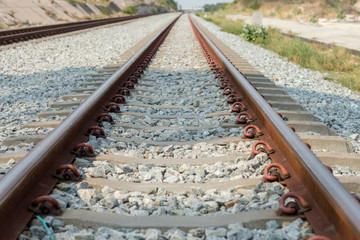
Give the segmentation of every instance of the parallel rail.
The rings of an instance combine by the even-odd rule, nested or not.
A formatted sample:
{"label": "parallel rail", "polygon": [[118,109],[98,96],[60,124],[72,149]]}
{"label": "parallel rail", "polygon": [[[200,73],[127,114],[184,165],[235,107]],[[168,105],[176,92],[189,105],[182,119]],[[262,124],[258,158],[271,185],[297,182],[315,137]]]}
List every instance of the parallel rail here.
{"label": "parallel rail", "polygon": [[291,178],[284,180],[291,191],[296,193],[303,197],[310,206],[311,210],[303,212],[314,229],[315,233],[335,239],[359,239],[360,235],[360,208],[359,204],[335,177],[331,173],[290,128],[247,80],[201,30],[192,19],[195,32],[201,42],[210,53],[218,67],[225,70],[225,74],[230,80],[231,86],[240,97],[246,106],[250,106],[248,111],[255,119],[251,124],[258,126],[263,133],[258,139],[268,142],[270,146],[274,149],[274,153],[270,154],[272,161],[277,163],[281,163],[290,174]]}
{"label": "parallel rail", "polygon": [[90,28],[120,22],[126,21],[139,18],[146,17],[155,14],[144,14],[142,15],[128,16],[122,17],[102,19],[84,21],[68,23],[41,26],[16,29],[6,30],[0,31],[0,46],[28,40],[40,38],[58,34],[60,34]]}

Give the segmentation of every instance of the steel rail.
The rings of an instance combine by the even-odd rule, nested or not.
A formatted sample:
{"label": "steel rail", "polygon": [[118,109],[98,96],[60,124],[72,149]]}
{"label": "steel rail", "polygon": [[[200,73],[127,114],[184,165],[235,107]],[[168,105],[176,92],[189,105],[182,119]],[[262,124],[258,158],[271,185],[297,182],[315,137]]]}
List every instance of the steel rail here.
{"label": "steel rail", "polygon": [[37,197],[48,194],[58,181],[53,176],[59,166],[70,163],[74,160],[75,156],[72,152],[74,147],[78,144],[87,141],[88,137],[86,133],[91,126],[98,126],[99,122],[96,121],[96,117],[105,112],[104,108],[127,80],[145,56],[152,53],[153,49],[158,47],[172,27],[178,17],[162,29],[107,80],[87,99],[75,110],[59,125],[41,142],[3,177],[0,181],[0,235],[2,239],[14,239],[20,234],[24,227],[34,214],[28,209],[31,204]]}
{"label": "steel rail", "polygon": [[[2,36],[14,34],[29,32],[37,31],[39,30],[52,29],[58,27],[70,26],[80,24],[84,24],[93,22],[93,23],[97,22],[101,22],[103,21],[116,19],[118,18],[106,18],[102,19],[89,20],[73,22],[54,24],[44,25],[40,26],[26,27],[13,29],[9,29],[1,30],[0,32],[0,36]],[[133,17],[135,16],[133,16],[127,16],[123,17],[120,18]]]}
{"label": "steel rail", "polygon": [[219,65],[223,68],[230,79],[237,93],[241,93],[242,100],[249,106],[256,119],[252,124],[259,126],[264,133],[259,139],[269,141],[271,147],[275,149],[275,153],[270,155],[273,162],[281,163],[290,174],[291,177],[285,181],[290,190],[299,194],[310,204],[311,210],[304,213],[316,233],[334,239],[360,239],[360,207],[358,202],[354,198],[310,150],[296,135],[283,120],[247,80],[204,33],[195,21],[191,17],[191,21],[199,37],[213,55]]}
{"label": "steel rail", "polygon": [[149,16],[157,14],[144,14],[140,15],[122,17],[103,19],[92,20],[60,24],[42,26],[10,30],[0,31],[0,45],[10,44],[15,42],[24,41],[37,38],[69,32],[74,31],[95,27],[109,24],[131,20]]}
{"label": "steel rail", "polygon": [[0,36],[3,36],[17,34],[22,33],[31,32],[48,29],[53,29],[57,27],[71,26],[74,25],[84,23],[96,22],[100,22],[105,20],[107,19],[98,19],[94,20],[80,21],[75,22],[65,23],[56,24],[52,24],[40,26],[28,27],[12,29],[1,30],[0,32]]}

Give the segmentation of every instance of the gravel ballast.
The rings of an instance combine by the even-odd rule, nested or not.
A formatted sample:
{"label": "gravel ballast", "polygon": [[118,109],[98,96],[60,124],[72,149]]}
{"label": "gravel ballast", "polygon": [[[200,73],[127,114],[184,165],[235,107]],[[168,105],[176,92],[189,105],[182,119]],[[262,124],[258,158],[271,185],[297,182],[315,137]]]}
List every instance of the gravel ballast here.
{"label": "gravel ballast", "polygon": [[228,33],[220,31],[219,27],[198,17],[193,16],[212,33],[248,62],[255,68],[271,80],[276,79],[275,83],[279,86],[300,104],[327,125],[335,130],[338,134],[351,142],[356,147],[356,152],[360,153],[360,94],[352,91],[338,84],[325,80],[326,75],[319,72],[306,69],[298,65],[285,60],[277,54],[248,42],[238,36]]}

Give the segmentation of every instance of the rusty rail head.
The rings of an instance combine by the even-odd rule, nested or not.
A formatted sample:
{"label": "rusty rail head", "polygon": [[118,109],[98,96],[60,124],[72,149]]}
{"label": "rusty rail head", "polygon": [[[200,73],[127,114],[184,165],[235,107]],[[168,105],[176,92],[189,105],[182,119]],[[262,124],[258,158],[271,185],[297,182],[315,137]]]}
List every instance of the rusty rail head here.
{"label": "rusty rail head", "polygon": [[360,205],[300,139],[294,133],[239,71],[234,66],[205,34],[192,18],[191,21],[193,25],[202,41],[212,53],[214,57],[231,79],[237,93],[241,93],[242,97],[253,113],[257,120],[251,123],[258,125],[264,134],[260,139],[265,140],[275,149],[275,153],[271,155],[271,159],[275,162],[282,164],[290,174],[291,178],[285,180],[286,183],[290,190],[299,193],[311,206],[311,210],[304,213],[316,233],[322,235],[330,237],[332,239],[360,239]]}
{"label": "rusty rail head", "polygon": [[149,51],[149,49],[156,45],[168,32],[177,19],[177,18],[166,26],[147,43],[136,53],[117,71],[106,81],[86,100],[27,155],[6,174],[0,181],[0,235],[2,239],[15,239],[21,232],[23,228],[30,219],[33,213],[27,210],[33,200],[39,196],[48,194],[56,183],[57,179],[52,176],[62,164],[71,163],[75,156],[72,153],[73,148],[78,144],[87,140],[86,132],[89,127],[98,124],[97,119],[98,115],[105,112],[104,108],[111,100],[112,96],[116,94],[120,86],[124,83],[139,64],[141,60]]}
{"label": "rusty rail head", "polygon": [[78,21],[74,22],[65,23],[53,24],[38,26],[24,27],[13,29],[9,29],[1,30],[0,32],[0,36],[3,36],[13,34],[21,33],[30,32],[48,29],[54,29],[58,27],[72,26],[74,25],[91,23],[106,22],[115,22],[122,19],[128,20],[140,17],[145,17],[153,14],[141,14],[143,15],[139,15],[120,17],[110,18],[106,18],[91,20]]}

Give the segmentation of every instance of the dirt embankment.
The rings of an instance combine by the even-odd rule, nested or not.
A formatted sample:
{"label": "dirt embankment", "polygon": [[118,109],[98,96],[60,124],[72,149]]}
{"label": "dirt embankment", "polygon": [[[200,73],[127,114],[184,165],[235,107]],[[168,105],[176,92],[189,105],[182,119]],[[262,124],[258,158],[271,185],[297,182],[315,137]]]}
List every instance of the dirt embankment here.
{"label": "dirt embankment", "polygon": [[18,27],[30,25],[42,25],[76,21],[111,16],[119,16],[126,15],[120,11],[132,5],[137,5],[137,14],[169,11],[171,10],[157,5],[150,0],[141,1],[131,0],[81,0],[23,0],[19,1],[13,0],[0,0],[0,29],[10,27]]}

